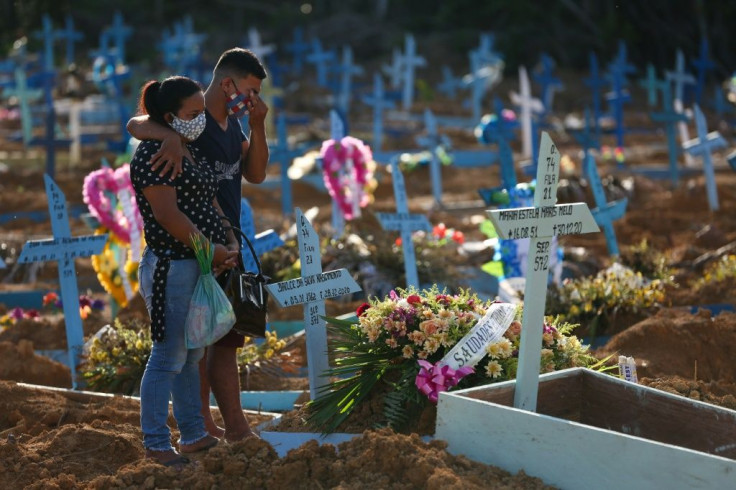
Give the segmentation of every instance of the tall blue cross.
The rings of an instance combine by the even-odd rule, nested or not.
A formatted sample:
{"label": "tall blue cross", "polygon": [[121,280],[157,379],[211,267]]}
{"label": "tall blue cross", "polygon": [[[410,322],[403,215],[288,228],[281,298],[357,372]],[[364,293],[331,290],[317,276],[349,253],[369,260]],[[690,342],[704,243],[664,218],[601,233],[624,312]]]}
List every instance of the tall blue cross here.
{"label": "tall blue cross", "polygon": [[3,93],[4,98],[13,96],[17,98],[21,117],[21,131],[23,142],[26,146],[30,143],[33,137],[33,119],[30,106],[30,103],[43,97],[43,91],[38,89],[28,89],[26,77],[24,69],[19,65],[14,71],[15,84],[14,88],[4,88]]}
{"label": "tall blue cross", "polygon": [[657,104],[658,91],[661,90],[664,85],[669,83],[666,80],[658,79],[656,73],[656,69],[650,62],[647,66],[646,77],[640,80],[639,81],[639,85],[647,91],[647,102],[650,107],[655,107]]}
{"label": "tall blue cross", "polygon": [[99,75],[98,82],[100,86],[105,88],[109,96],[117,103],[119,123],[121,128],[121,141],[109,141],[108,146],[115,151],[124,151],[127,144],[127,138],[124,137],[127,133],[126,127],[129,116],[128,109],[125,102],[122,82],[130,77],[130,70],[124,65],[117,64],[115,58],[110,56],[106,57],[98,57],[95,61],[93,66],[97,67],[96,71]]}
{"label": "tall blue cross", "polygon": [[361,99],[364,103],[370,105],[373,109],[373,133],[372,150],[376,152],[380,151],[382,147],[383,131],[383,110],[389,108],[395,108],[394,102],[385,98],[383,80],[381,74],[376,72],[374,75],[373,96],[365,96]]}
{"label": "tall blue cross", "polygon": [[500,55],[494,51],[495,35],[489,32],[482,32],[479,37],[479,46],[473,50],[476,54],[481,64],[488,65],[496,64],[502,60]]}
{"label": "tall blue cross", "polygon": [[595,159],[590,153],[585,157],[585,164],[586,172],[596,204],[596,208],[591,210],[596,223],[603,229],[606,240],[608,252],[612,256],[619,256],[619,251],[615,231],[613,225],[613,221],[622,218],[625,214],[628,203],[628,198],[624,198],[613,202],[607,202],[605,192],[600,179]]}
{"label": "tall blue cross", "polygon": [[503,105],[500,99],[496,97],[494,102],[495,108],[495,114],[492,116],[485,116],[481,121],[480,138],[485,144],[490,144],[494,143],[498,145],[498,152],[501,170],[502,187],[506,189],[510,189],[516,186],[517,180],[513,159],[513,153],[509,142],[515,138],[514,130],[518,127],[518,122],[514,121],[507,121],[503,116]]}
{"label": "tall blue cross", "polygon": [[122,15],[120,11],[116,11],[113,18],[113,22],[111,26],[107,28],[109,35],[113,41],[119,63],[125,63],[125,44],[130,36],[132,36],[133,32],[132,28],[124,23]]}
{"label": "tall blue cross", "polygon": [[617,54],[614,59],[609,65],[609,71],[616,71],[620,73],[622,78],[622,85],[624,86],[628,85],[628,75],[636,73],[637,70],[635,66],[628,61],[627,48],[625,43],[623,40],[619,40],[619,42]]}
{"label": "tall blue cross", "polygon": [[[623,149],[624,145],[624,136],[625,130],[624,125],[623,104],[631,99],[629,93],[623,88],[624,80],[624,71],[612,68],[610,76],[612,84],[612,91],[606,94],[606,99],[611,106],[616,124],[616,136],[617,146]],[[621,166],[620,161],[617,165]]]}
{"label": "tall blue cross", "polygon": [[462,86],[462,82],[460,78],[454,76],[451,68],[443,64],[442,69],[443,80],[437,86],[438,90],[442,95],[452,99],[454,99],[457,93],[457,89]]}
{"label": "tall blue cross", "polygon": [[661,87],[662,93],[662,104],[663,112],[658,112],[650,113],[650,118],[655,122],[664,123],[668,147],[668,151],[670,174],[673,188],[678,187],[679,177],[679,169],[677,160],[679,152],[676,139],[676,123],[681,122],[686,122],[688,119],[685,114],[675,111],[673,105],[670,83],[666,81]]}
{"label": "tall blue cross", "polygon": [[681,50],[677,50],[675,71],[666,71],[666,79],[674,84],[675,89],[674,94],[675,100],[684,101],[684,85],[695,85],[696,81],[692,74],[685,72],[685,58],[683,53]]}
{"label": "tall blue cross", "polygon": [[42,39],[44,44],[44,68],[46,72],[54,72],[54,42],[56,38],[56,34],[53,28],[52,20],[48,14],[44,14],[42,21],[42,25],[43,27],[41,31],[36,32],[36,37]]}
{"label": "tall blue cross", "polygon": [[290,53],[292,57],[292,69],[298,76],[302,72],[304,56],[311,50],[311,45],[304,40],[303,28],[299,27],[296,27],[293,32],[293,37],[291,42],[287,43],[286,48],[285,46],[286,51]]}
{"label": "tall blue cross", "polygon": [[434,200],[437,205],[441,207],[442,201],[442,186],[441,163],[437,155],[437,149],[447,139],[440,136],[436,119],[431,110],[427,108],[424,113],[425,135],[417,138],[417,142],[427,150],[430,154],[430,160],[429,164],[430,170],[430,176]]}
{"label": "tall blue cross", "polygon": [[400,58],[403,70],[402,79],[403,86],[402,97],[402,109],[409,110],[413,104],[415,79],[415,68],[426,66],[426,61],[423,57],[416,55],[416,42],[412,34],[405,34],[405,42],[404,51]]}
{"label": "tall blue cross", "polygon": [[[582,130],[573,132],[573,136],[583,148],[584,154],[584,158],[588,158],[591,149],[600,149],[600,141],[591,130],[592,123],[591,122],[591,118],[590,109],[586,107],[584,114],[584,122]],[[586,167],[583,171],[587,171]]]}
{"label": "tall blue cross", "polygon": [[349,113],[350,105],[352,97],[352,76],[361,75],[365,72],[361,66],[353,64],[353,55],[352,48],[348,45],[343,45],[341,62],[336,68],[340,75],[340,90],[337,98],[338,106],[345,114]]}
{"label": "tall blue cross", "polygon": [[695,68],[697,72],[696,87],[696,100],[698,104],[702,104],[702,97],[706,81],[707,73],[715,68],[715,63],[709,58],[709,44],[707,38],[702,37],[700,42],[699,57],[690,62]]}
{"label": "tall blue cross", "polygon": [[84,37],[82,33],[74,29],[74,22],[72,16],[68,14],[65,20],[65,29],[60,29],[55,31],[55,36],[57,39],[66,40],[66,55],[65,59],[67,67],[68,66],[75,62],[74,53],[74,43],[82,40]]}
{"label": "tall blue cross", "polygon": [[280,165],[280,178],[282,211],[285,216],[290,215],[293,211],[293,205],[291,181],[288,175],[288,170],[294,158],[301,154],[300,150],[290,148],[288,140],[286,117],[284,113],[280,113],[276,119],[277,144],[271,148],[269,158],[271,162],[278,162]]}
{"label": "tall blue cross", "polygon": [[703,159],[703,166],[706,182],[706,189],[709,206],[711,211],[717,211],[719,206],[714,169],[711,154],[712,150],[725,147],[727,144],[724,138],[716,131],[708,133],[706,119],[699,106],[695,103],[694,110],[697,134],[697,138],[687,141],[683,143],[683,149],[694,156],[701,156]]}
{"label": "tall blue cross", "polygon": [[319,39],[315,38],[312,41],[312,51],[306,56],[306,61],[315,65],[317,76],[317,84],[322,87],[328,87],[328,73],[330,69],[330,64],[335,61],[335,52],[323,50],[322,45]]}
{"label": "tall blue cross", "polygon": [[18,263],[57,261],[61,294],[66,330],[66,334],[73,388],[77,388],[76,368],[83,345],[83,333],[79,309],[79,297],[74,259],[81,257],[87,257],[101,253],[107,240],[107,234],[90,236],[72,237],[69,222],[66,199],[63,193],[47,173],[44,177],[53,234],[52,239],[30,241],[25,244],[18,259]]}
{"label": "tall blue cross", "polygon": [[396,213],[375,213],[383,229],[389,231],[399,231],[401,236],[401,245],[403,251],[406,283],[406,287],[420,287],[418,275],[416,258],[412,235],[416,231],[431,231],[431,226],[426,216],[421,214],[409,214],[408,202],[403,175],[399,167],[398,158],[393,158],[391,165],[391,170],[393,187],[396,204]]}
{"label": "tall blue cross", "polygon": [[531,74],[535,82],[540,85],[540,90],[542,95],[542,99],[546,112],[551,113],[554,95],[555,90],[561,90],[563,86],[559,78],[554,75],[555,62],[547,53],[542,53],[540,61],[540,68]]}
{"label": "tall blue cross", "polygon": [[470,74],[463,78],[463,84],[469,87],[471,92],[470,97],[470,103],[472,115],[472,120],[476,121],[480,120],[482,111],[482,101],[487,89],[487,83],[490,73],[487,66],[485,68],[481,61],[479,55],[476,51],[471,51],[469,55],[470,61]]}
{"label": "tall blue cross", "polygon": [[584,84],[590,88],[592,92],[592,101],[595,138],[599,141],[601,136],[600,131],[600,120],[602,115],[601,106],[601,92],[609,83],[607,79],[599,76],[599,66],[597,57],[594,52],[590,52],[589,56],[590,72],[590,77],[584,79]]}
{"label": "tall blue cross", "polygon": [[[251,243],[258,257],[269,251],[284,245],[283,241],[276,232],[272,229],[267,230],[257,234],[256,233],[252,207],[246,198],[241,198],[240,228]],[[249,249],[246,244],[242,244],[242,257],[246,271],[258,272],[258,267]]]}

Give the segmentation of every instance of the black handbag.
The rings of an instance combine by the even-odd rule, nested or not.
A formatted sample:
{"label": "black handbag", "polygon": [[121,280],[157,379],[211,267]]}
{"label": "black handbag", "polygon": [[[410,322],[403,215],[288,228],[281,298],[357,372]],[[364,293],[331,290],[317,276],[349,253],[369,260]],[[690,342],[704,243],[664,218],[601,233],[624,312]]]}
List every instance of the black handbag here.
{"label": "black handbag", "polygon": [[225,271],[218,276],[217,280],[232,304],[236,319],[232,331],[248,337],[265,337],[267,318],[268,293],[265,286],[270,278],[263,275],[260,262],[254,249],[249,239],[238,227],[225,227],[231,229],[235,234],[243,237],[253,257],[258,269],[257,273],[245,271],[242,257],[239,253],[236,267]]}

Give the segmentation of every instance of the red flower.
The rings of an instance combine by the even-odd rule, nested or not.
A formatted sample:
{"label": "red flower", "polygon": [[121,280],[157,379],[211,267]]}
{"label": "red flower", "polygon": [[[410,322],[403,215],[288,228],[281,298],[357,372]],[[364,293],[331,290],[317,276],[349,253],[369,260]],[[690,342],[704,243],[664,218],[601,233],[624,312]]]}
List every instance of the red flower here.
{"label": "red flower", "polygon": [[402,244],[402,239],[401,237],[397,237],[395,241],[395,245],[400,247]]}
{"label": "red flower", "polygon": [[370,308],[370,304],[368,303],[363,303],[357,308],[356,312],[358,317],[362,316],[365,312],[366,310]]}
{"label": "red flower", "polygon": [[465,239],[462,231],[457,230],[453,232],[452,236],[452,240],[459,244],[463,244]]}
{"label": "red flower", "polygon": [[419,295],[413,294],[407,297],[407,302],[411,305],[421,304],[422,302],[421,298]]}
{"label": "red flower", "polygon": [[446,234],[447,230],[445,223],[441,223],[433,227],[433,235],[440,239],[444,238]]}

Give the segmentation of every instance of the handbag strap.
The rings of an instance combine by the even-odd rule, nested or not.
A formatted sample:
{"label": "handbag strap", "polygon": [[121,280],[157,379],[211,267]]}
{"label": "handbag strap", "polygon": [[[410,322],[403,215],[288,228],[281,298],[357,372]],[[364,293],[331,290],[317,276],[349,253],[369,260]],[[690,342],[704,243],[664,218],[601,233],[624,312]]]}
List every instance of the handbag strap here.
{"label": "handbag strap", "polygon": [[[259,259],[251,242],[247,236],[240,228],[233,226],[226,226],[225,229],[227,230],[231,230],[240,234],[244,238],[247,245],[257,266],[259,276],[263,276],[260,260]],[[227,220],[230,224],[231,220],[225,216],[219,216],[223,219]],[[241,250],[242,248],[242,242],[241,244]]]}

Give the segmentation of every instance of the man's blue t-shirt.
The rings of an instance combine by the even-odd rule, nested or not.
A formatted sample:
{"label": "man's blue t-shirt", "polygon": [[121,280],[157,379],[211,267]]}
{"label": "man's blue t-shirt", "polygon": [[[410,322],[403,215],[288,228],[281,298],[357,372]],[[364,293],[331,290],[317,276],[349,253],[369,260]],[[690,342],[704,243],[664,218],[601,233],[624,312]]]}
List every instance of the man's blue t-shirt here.
{"label": "man's blue t-shirt", "polygon": [[217,199],[226,217],[232,220],[232,225],[239,228],[241,197],[241,179],[243,162],[241,158],[242,152],[242,142],[247,139],[237,118],[233,116],[228,116],[228,125],[227,130],[223,130],[211,114],[205,109],[206,119],[206,126],[204,131],[197,140],[192,143],[199,151],[200,162],[212,168],[218,183]]}

